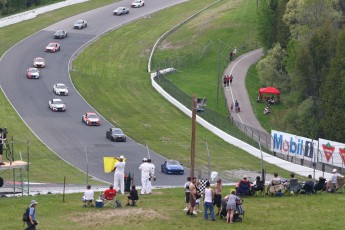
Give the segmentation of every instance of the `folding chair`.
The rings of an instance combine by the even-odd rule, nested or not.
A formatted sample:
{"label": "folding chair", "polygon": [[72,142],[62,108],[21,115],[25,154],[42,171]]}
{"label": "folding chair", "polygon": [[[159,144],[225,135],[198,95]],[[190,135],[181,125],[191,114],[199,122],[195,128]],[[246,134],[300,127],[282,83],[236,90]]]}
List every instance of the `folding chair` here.
{"label": "folding chair", "polygon": [[298,194],[302,187],[299,183],[297,178],[293,178],[291,179],[290,180],[289,184],[285,189],[285,194],[288,193],[290,195],[294,194],[298,195]]}
{"label": "folding chair", "polygon": [[251,192],[250,186],[250,182],[249,181],[245,182],[242,181],[240,184],[241,185],[237,188],[236,193],[239,196],[248,196],[252,195]]}
{"label": "folding chair", "polygon": [[252,186],[252,194],[256,196],[264,196],[265,190],[265,185],[264,181],[257,181],[255,186]]}
{"label": "folding chair", "polygon": [[307,181],[302,188],[303,189],[300,193],[300,194],[304,193],[302,194],[310,195],[315,193],[314,188],[314,182],[312,181]]}
{"label": "folding chair", "polygon": [[105,207],[109,206],[115,208],[117,206],[116,203],[116,198],[112,198],[114,199],[104,199],[103,202],[103,207]]}
{"label": "folding chair", "polygon": [[281,192],[283,188],[283,184],[282,186],[281,181],[280,179],[273,179],[272,182],[273,183],[269,185],[269,187],[268,191],[271,196],[275,195],[279,193],[280,194],[284,194],[282,193]]}
{"label": "folding chair", "polygon": [[344,193],[345,187],[345,177],[340,177],[338,176],[337,178],[336,191],[340,193]]}
{"label": "folding chair", "polygon": [[326,182],[326,179],[321,177],[320,179],[319,177],[319,181],[315,184],[314,189],[314,190],[316,194],[319,190],[320,192],[324,191],[324,187]]}

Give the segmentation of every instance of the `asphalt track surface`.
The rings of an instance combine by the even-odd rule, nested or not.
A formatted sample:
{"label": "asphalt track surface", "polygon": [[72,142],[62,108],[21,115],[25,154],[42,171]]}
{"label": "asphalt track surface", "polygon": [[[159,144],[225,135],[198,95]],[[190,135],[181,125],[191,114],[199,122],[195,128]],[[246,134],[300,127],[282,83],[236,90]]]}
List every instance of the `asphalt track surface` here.
{"label": "asphalt track surface", "polygon": [[[17,44],[5,53],[0,62],[0,84],[5,94],[20,116],[37,137],[59,156],[67,162],[83,171],[87,171],[92,176],[111,183],[113,182],[113,173],[106,174],[103,170],[103,157],[124,155],[127,159],[126,172],[134,173],[134,184],[140,184],[140,173],[138,168],[143,158],[149,155],[155,164],[157,181],[152,184],[156,186],[174,186],[183,185],[189,172],[187,168],[184,176],[178,175],[167,175],[160,172],[160,164],[164,162],[165,158],[155,152],[149,151],[145,147],[128,137],[127,142],[111,142],[105,138],[105,130],[113,125],[101,117],[101,127],[90,127],[81,122],[82,114],[94,110],[75,89],[71,82],[69,74],[69,63],[75,53],[79,52],[87,43],[110,30],[115,29],[134,20],[143,20],[144,16],[157,11],[185,1],[186,0],[171,0],[167,1],[157,0],[145,0],[145,6],[138,9],[130,9],[129,15],[117,16],[112,15],[112,11],[120,6],[130,7],[131,1],[126,0],[71,17],[48,27],[28,37]],[[34,57],[43,57],[46,61],[46,68],[40,69],[41,79],[26,79],[26,68],[31,67]],[[48,100],[54,98],[61,98],[67,106],[67,112],[52,112],[48,107]],[[65,83],[69,88],[69,96],[55,96],[51,89],[55,83]],[[61,50],[55,53],[44,53],[45,46],[54,40],[61,43]],[[81,30],[72,30],[73,24],[78,19],[85,19],[88,23],[88,27]],[[53,39],[53,35],[57,29],[67,29],[68,37],[61,40]]]}

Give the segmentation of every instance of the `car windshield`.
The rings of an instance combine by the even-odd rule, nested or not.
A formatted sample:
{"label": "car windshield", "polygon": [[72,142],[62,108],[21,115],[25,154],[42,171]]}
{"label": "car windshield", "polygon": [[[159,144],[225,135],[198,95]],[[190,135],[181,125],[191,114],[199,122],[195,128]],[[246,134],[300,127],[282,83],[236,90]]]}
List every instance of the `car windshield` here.
{"label": "car windshield", "polygon": [[55,104],[62,104],[62,101],[60,100],[53,100],[52,103]]}
{"label": "car windshield", "polygon": [[174,166],[180,165],[178,161],[172,160],[171,161],[167,161],[167,165],[176,165]]}
{"label": "car windshield", "polygon": [[62,84],[58,84],[57,87],[59,89],[66,89],[66,86]]}
{"label": "car windshield", "polygon": [[37,58],[36,57],[35,62],[44,62],[44,59],[42,58]]}
{"label": "car windshield", "polygon": [[95,114],[88,114],[87,117],[90,118],[97,118],[97,115]]}
{"label": "car windshield", "polygon": [[56,43],[50,43],[49,42],[48,47],[52,47],[56,46]]}
{"label": "car windshield", "polygon": [[64,31],[63,30],[59,30],[55,33],[58,34],[64,34]]}
{"label": "car windshield", "polygon": [[134,3],[140,3],[142,1],[138,0],[135,0]]}
{"label": "car windshield", "polygon": [[38,73],[38,70],[34,68],[32,68],[28,70],[30,71],[28,72],[34,73]]}
{"label": "car windshield", "polygon": [[112,129],[112,133],[115,134],[123,134],[123,131],[119,129]]}
{"label": "car windshield", "polygon": [[84,22],[82,20],[78,20],[78,22],[77,20],[75,24],[82,24]]}

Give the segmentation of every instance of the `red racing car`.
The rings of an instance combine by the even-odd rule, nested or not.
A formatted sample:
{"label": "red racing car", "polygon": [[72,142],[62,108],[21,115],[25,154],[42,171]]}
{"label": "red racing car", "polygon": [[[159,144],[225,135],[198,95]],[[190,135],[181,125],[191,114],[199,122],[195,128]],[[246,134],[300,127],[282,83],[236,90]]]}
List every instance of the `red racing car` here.
{"label": "red racing car", "polygon": [[60,50],[60,44],[55,42],[50,42],[52,43],[49,43],[46,47],[45,51],[47,52],[51,52],[54,53]]}
{"label": "red racing car", "polygon": [[83,113],[82,119],[82,123],[83,121],[86,125],[91,126],[100,126],[100,119],[96,113],[92,112],[88,112],[84,114]]}

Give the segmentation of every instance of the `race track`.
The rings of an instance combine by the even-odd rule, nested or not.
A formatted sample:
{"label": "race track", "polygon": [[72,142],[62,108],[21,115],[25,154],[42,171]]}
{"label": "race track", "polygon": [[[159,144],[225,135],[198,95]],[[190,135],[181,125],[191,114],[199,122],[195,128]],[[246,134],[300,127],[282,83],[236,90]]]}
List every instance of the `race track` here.
{"label": "race track", "polygon": [[[111,11],[120,6],[130,7],[131,1],[126,0],[81,14],[64,20],[36,33],[17,44],[5,53],[0,62],[0,69],[1,75],[0,84],[5,94],[24,121],[37,136],[51,149],[63,159],[81,170],[86,172],[86,158],[89,163],[88,171],[90,175],[105,181],[113,182],[113,173],[107,174],[103,172],[103,156],[114,156],[124,155],[127,159],[126,172],[130,172],[135,175],[135,184],[140,184],[140,174],[138,167],[144,157],[148,157],[147,148],[129,138],[125,143],[119,142],[113,143],[105,138],[105,130],[112,125],[102,118],[100,127],[89,127],[81,122],[82,114],[94,110],[79,94],[72,85],[69,74],[68,66],[73,54],[85,44],[98,36],[118,27],[151,13],[185,1],[183,0],[171,0],[167,1],[157,0],[147,0],[144,7],[137,9],[130,9],[129,15],[119,16],[113,16]],[[161,174],[159,165],[164,162],[165,158],[156,153],[150,151],[150,155],[155,164],[157,181],[152,185],[157,186],[169,186],[182,185],[185,181],[186,176],[176,176]],[[26,79],[26,69],[32,66],[33,59],[40,56],[46,59],[46,68],[40,69],[41,79]],[[54,41],[53,35],[57,29],[65,29],[69,32],[67,39],[55,40],[61,44],[61,50],[55,53],[44,53],[45,46],[50,42]],[[67,112],[52,112],[48,107],[48,100],[54,98],[61,98],[67,106]],[[52,88],[55,83],[65,83],[69,88],[69,96],[57,96],[53,94]],[[85,19],[88,23],[88,27],[81,30],[73,30],[72,25],[78,19]],[[190,173],[186,170],[185,175]]]}

